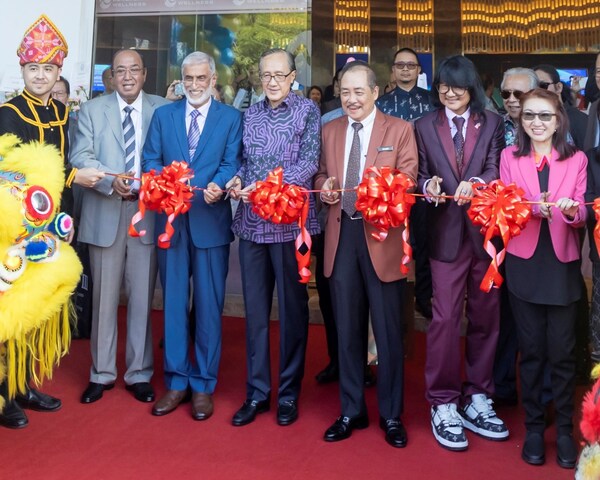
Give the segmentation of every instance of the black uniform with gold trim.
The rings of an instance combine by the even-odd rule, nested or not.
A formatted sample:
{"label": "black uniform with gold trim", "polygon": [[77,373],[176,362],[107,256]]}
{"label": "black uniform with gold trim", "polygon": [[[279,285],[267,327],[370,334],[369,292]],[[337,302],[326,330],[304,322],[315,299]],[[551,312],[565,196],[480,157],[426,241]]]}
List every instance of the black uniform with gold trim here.
{"label": "black uniform with gold trim", "polygon": [[[64,157],[68,176],[70,168],[67,164],[69,146],[68,131],[68,111],[65,105],[50,98],[47,105],[24,89],[23,93],[0,105],[0,135],[7,133],[12,133],[16,135],[24,142],[38,141],[56,146]],[[61,205],[61,210],[71,214],[73,202],[71,189],[64,189]]]}

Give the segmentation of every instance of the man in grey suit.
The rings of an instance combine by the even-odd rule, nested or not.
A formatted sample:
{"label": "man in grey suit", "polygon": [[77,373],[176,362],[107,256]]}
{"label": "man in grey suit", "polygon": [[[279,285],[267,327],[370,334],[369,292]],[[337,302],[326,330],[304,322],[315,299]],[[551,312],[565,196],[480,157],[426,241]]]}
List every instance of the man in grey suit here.
{"label": "man in grey suit", "polygon": [[[90,260],[94,287],[91,341],[92,364],[89,384],[81,398],[81,403],[91,403],[100,399],[104,391],[113,388],[116,379],[117,315],[121,282],[125,280],[125,289],[128,297],[125,383],[136,399],[143,402],[153,402],[154,394],[150,381],[153,371],[153,363],[150,321],[151,301],[154,289],[157,269],[153,239],[154,215],[150,212],[141,228],[148,232],[143,237],[135,238],[128,236],[128,227],[138,207],[136,199],[140,181],[108,175],[92,188],[84,188],[78,241],[89,244]],[[121,50],[114,55],[112,65],[114,93],[84,103],[80,111],[78,128],[71,154],[71,164],[78,168],[93,166],[107,173],[139,178],[141,170],[141,152],[154,110],[169,101],[142,91],[146,76],[146,69],[141,55],[133,50]]]}

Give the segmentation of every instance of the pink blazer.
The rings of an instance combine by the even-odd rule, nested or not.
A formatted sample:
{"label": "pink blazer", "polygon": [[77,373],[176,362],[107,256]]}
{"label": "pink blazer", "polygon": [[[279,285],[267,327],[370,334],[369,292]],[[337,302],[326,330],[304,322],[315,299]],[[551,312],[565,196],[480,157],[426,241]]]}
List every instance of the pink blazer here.
{"label": "pink blazer", "polygon": [[[553,249],[558,259],[562,262],[570,262],[580,258],[579,236],[577,229],[584,226],[587,215],[584,196],[586,190],[587,172],[587,158],[583,152],[578,151],[571,157],[562,161],[557,161],[558,153],[553,149],[550,161],[550,170],[548,188],[550,194],[549,201],[554,202],[561,198],[568,197],[581,203],[573,220],[568,220],[556,207],[552,207],[552,220],[549,226]],[[541,194],[536,166],[533,154],[526,157],[514,157],[513,153],[518,147],[512,146],[502,150],[500,162],[500,179],[506,184],[515,183],[525,191],[525,197],[529,200],[534,201],[539,200]],[[507,251],[516,256],[527,259],[532,256],[536,248],[539,236],[542,219],[539,212],[539,205],[533,205],[531,218],[519,235],[510,240]]]}

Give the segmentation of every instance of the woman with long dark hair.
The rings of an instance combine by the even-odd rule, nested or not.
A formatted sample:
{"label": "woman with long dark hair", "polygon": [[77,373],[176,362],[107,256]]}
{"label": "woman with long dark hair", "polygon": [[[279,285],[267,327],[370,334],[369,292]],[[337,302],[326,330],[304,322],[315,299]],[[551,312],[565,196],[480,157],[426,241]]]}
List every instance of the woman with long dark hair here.
{"label": "woman with long dark hair", "polygon": [[567,142],[568,118],[565,110],[557,95],[539,87],[526,93],[520,98],[522,109],[516,146],[506,148],[501,154],[500,177],[506,183],[514,182],[524,190],[526,199],[542,202],[533,205],[531,218],[519,236],[512,239],[507,248],[506,265],[506,281],[519,339],[521,392],[527,432],[521,455],[528,464],[541,465],[545,460],[544,432],[545,428],[542,394],[544,372],[546,365],[550,366],[552,393],[556,414],[557,440],[557,463],[564,468],[574,468],[577,457],[577,449],[572,436],[573,424],[575,377],[575,323],[577,303],[581,295],[579,229],[584,226],[587,214],[584,202],[587,160],[583,153]]}

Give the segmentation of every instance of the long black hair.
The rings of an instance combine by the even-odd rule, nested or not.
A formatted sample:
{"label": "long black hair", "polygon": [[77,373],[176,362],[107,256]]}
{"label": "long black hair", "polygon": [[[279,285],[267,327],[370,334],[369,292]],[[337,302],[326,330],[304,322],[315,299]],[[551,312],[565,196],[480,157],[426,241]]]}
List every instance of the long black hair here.
{"label": "long black hair", "polygon": [[451,87],[458,87],[467,89],[469,93],[470,97],[469,107],[473,113],[480,113],[484,111],[486,103],[486,98],[481,81],[480,77],[475,66],[472,61],[461,55],[444,58],[440,63],[435,74],[432,87],[432,100],[434,105],[440,109],[443,105],[439,99],[439,84],[443,83]]}

